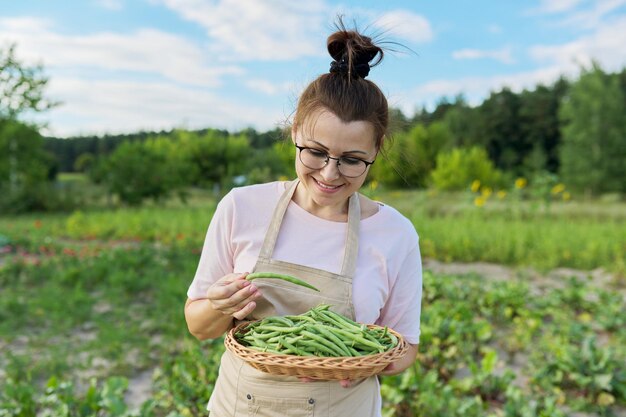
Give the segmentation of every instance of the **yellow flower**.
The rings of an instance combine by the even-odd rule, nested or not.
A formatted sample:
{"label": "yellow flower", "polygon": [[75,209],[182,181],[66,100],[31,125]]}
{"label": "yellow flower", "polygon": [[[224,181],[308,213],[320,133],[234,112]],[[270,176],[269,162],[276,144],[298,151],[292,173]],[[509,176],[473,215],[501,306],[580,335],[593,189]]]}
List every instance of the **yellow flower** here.
{"label": "yellow flower", "polygon": [[480,207],[484,206],[485,202],[486,202],[485,198],[481,196],[482,197],[476,197],[474,200],[474,204],[475,206]]}
{"label": "yellow flower", "polygon": [[372,180],[370,183],[370,187],[372,190],[376,190],[378,187],[378,181],[376,180]]}
{"label": "yellow flower", "polygon": [[559,183],[554,186],[551,191],[552,194],[558,194],[564,191],[565,189],[565,185],[561,183]]}
{"label": "yellow flower", "polygon": [[484,187],[481,192],[481,194],[485,199],[489,198],[492,193],[492,189],[489,187]]}
{"label": "yellow flower", "polygon": [[501,190],[497,192],[497,197],[500,199],[504,199],[506,197],[507,193],[506,191],[502,190]]}
{"label": "yellow flower", "polygon": [[480,189],[481,182],[478,180],[474,180],[471,185],[471,191],[475,193],[476,192]]}
{"label": "yellow flower", "polygon": [[515,187],[519,189],[525,188],[527,184],[527,180],[525,178],[519,177],[521,178],[517,178],[515,182]]}
{"label": "yellow flower", "polygon": [[564,192],[562,195],[562,199],[565,201],[569,201],[571,198],[571,194],[568,192]]}
{"label": "yellow flower", "polygon": [[609,393],[603,392],[598,395],[596,403],[600,406],[605,407],[611,405],[615,402],[615,397]]}

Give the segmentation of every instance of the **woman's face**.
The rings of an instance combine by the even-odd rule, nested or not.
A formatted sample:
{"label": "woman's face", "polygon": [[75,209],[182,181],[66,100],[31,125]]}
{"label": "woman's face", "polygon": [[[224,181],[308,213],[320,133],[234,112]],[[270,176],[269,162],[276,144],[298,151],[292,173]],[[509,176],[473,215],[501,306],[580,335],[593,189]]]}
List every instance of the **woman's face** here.
{"label": "woman's face", "polygon": [[[305,120],[304,125],[297,129],[292,131],[292,138],[297,146],[311,148],[316,152],[323,152],[334,158],[348,157],[370,162],[374,160],[377,154],[374,139],[374,127],[370,122],[364,121],[343,122],[330,111],[323,110],[315,113]],[[304,165],[300,158],[301,151],[297,151],[295,164],[297,174],[301,184],[296,191],[295,201],[309,212],[323,218],[336,219],[345,217],[348,198],[363,185],[370,167],[367,166],[362,175],[353,178],[344,176],[338,168],[337,160],[329,159],[328,163],[322,169],[312,169]]]}

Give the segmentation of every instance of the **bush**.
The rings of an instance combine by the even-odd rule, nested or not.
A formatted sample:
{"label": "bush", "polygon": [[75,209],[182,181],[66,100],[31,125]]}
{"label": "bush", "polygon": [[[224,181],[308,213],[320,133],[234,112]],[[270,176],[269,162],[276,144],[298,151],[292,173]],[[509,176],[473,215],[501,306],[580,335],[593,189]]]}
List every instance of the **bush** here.
{"label": "bush", "polygon": [[469,148],[457,148],[448,152],[440,153],[437,157],[437,162],[436,167],[431,176],[433,186],[438,189],[443,190],[461,190],[467,188],[469,184],[475,180],[479,181],[483,184],[494,188],[500,185],[503,180],[503,174],[497,170],[484,149],[477,147]]}
{"label": "bush", "polygon": [[173,142],[155,140],[143,143],[135,142],[126,142],[121,144],[104,163],[103,181],[112,193],[117,194],[124,203],[131,205],[139,205],[146,199],[152,199],[156,201],[168,197],[171,192],[178,191],[180,197],[184,198],[184,188],[188,182],[190,166],[180,159]]}

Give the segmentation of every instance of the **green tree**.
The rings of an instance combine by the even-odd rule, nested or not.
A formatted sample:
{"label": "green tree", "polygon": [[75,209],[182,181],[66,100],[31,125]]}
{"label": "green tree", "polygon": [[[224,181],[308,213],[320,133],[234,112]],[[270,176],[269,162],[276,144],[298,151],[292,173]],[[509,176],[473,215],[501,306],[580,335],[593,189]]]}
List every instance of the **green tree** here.
{"label": "green tree", "polygon": [[626,131],[626,98],[618,75],[606,74],[595,62],[589,69],[583,68],[577,82],[573,83],[561,106],[559,114],[561,123],[562,145],[560,150],[561,162],[561,175],[565,183],[572,188],[592,193],[613,192],[626,192]]}
{"label": "green tree", "polygon": [[124,142],[106,159],[104,167],[105,171],[103,182],[113,194],[117,194],[121,202],[131,205],[139,205],[146,199],[157,201],[167,197],[173,192],[178,192],[179,197],[184,200],[185,196],[184,190],[188,182],[189,168],[177,151],[177,143],[163,138],[157,138],[143,142]]}
{"label": "green tree", "polygon": [[437,121],[427,126],[421,123],[417,124],[409,132],[402,132],[394,136],[392,146],[378,158],[372,169],[372,177],[381,183],[395,187],[422,188],[427,187],[430,173],[436,167],[436,158],[440,151],[448,146],[451,140],[450,134],[445,124]]}
{"label": "green tree", "polygon": [[532,146],[522,134],[519,117],[520,103],[520,97],[507,88],[503,88],[500,92],[494,92],[479,106],[481,138],[482,144],[486,149],[490,158],[498,168],[505,170],[514,170],[521,165],[524,156],[531,150]]}
{"label": "green tree", "polygon": [[45,200],[55,198],[47,187],[54,166],[52,157],[43,149],[41,136],[35,127],[15,120],[0,120],[0,192],[2,196],[0,206],[1,212],[19,212],[35,210],[44,210],[57,203]]}
{"label": "green tree", "polygon": [[42,111],[48,109],[57,104],[48,100],[44,97],[44,90],[48,82],[48,78],[42,75],[43,69],[40,65],[34,66],[26,66],[15,57],[15,44],[11,44],[6,50],[0,49],[0,119],[15,119],[22,113],[26,111]]}
{"label": "green tree", "polygon": [[560,103],[568,88],[568,82],[561,77],[552,87],[540,86],[533,90],[524,90],[520,95],[519,122],[522,136],[526,144],[519,159],[521,166],[517,173],[526,177],[531,177],[535,174],[542,171],[557,172],[559,163],[558,152],[558,147],[561,141],[558,113]]}
{"label": "green tree", "polygon": [[469,106],[465,101],[464,96],[458,96],[454,105],[446,111],[442,119],[442,123],[446,126],[451,136],[451,141],[450,145],[453,147],[461,147],[482,146],[481,137],[478,132],[478,125],[477,120],[478,114],[478,110]]}
{"label": "green tree", "polygon": [[54,160],[43,150],[43,140],[35,125],[23,123],[19,120],[21,115],[28,112],[37,112],[45,110],[56,104],[47,100],[43,93],[48,81],[42,74],[42,66],[26,66],[15,57],[15,45],[11,45],[6,49],[0,48],[0,192],[3,196],[3,204],[0,205],[3,210],[18,211],[41,209],[47,207],[44,200],[53,194],[47,189],[50,174],[54,172]]}

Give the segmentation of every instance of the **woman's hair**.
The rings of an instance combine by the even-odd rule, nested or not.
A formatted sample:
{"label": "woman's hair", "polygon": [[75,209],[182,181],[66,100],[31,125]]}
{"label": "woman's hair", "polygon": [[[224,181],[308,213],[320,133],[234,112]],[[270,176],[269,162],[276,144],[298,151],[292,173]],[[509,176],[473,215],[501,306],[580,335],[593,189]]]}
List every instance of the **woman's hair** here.
{"label": "woman's hair", "polygon": [[373,125],[375,134],[375,145],[377,150],[381,149],[384,138],[387,134],[389,122],[388,102],[384,94],[376,84],[364,78],[369,74],[369,69],[382,61],[384,54],[383,49],[375,44],[371,38],[363,35],[356,30],[347,30],[340,20],[337,26],[338,30],[330,35],[327,40],[327,49],[334,61],[331,63],[330,72],[321,75],[307,86],[299,98],[293,121],[293,128],[297,130],[303,127],[305,120],[314,113],[325,110],[329,111],[346,123],[354,121],[367,121]]}

